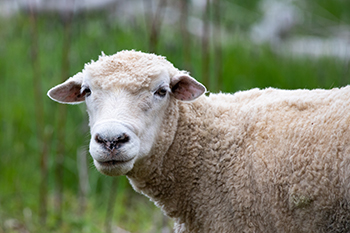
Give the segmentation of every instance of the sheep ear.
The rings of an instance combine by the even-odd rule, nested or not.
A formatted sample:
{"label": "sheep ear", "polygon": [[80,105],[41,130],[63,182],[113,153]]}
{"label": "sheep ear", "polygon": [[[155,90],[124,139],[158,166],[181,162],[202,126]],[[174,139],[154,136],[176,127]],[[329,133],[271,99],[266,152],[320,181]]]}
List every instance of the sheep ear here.
{"label": "sheep ear", "polygon": [[193,78],[186,74],[180,74],[173,77],[170,84],[172,93],[175,98],[179,100],[186,101],[191,101],[196,99],[204,93],[206,92],[206,90],[205,86],[200,83]]}
{"label": "sheep ear", "polygon": [[51,99],[60,103],[67,104],[77,104],[83,102],[85,99],[85,93],[81,93],[81,87],[83,79],[82,73],[80,72],[75,75],[67,80],[63,83],[56,86],[50,89],[47,94]]}

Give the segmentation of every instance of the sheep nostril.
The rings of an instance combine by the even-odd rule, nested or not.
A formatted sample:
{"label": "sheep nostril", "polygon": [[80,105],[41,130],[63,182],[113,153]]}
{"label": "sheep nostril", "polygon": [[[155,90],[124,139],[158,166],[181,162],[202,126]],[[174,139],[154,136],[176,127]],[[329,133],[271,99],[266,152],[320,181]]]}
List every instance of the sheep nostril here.
{"label": "sheep nostril", "polygon": [[124,144],[128,142],[129,142],[130,138],[127,134],[123,133],[115,137],[109,138],[103,137],[99,134],[96,134],[95,137],[95,141],[100,144],[104,146],[107,149],[112,151],[113,150],[117,149]]}
{"label": "sheep nostril", "polygon": [[105,144],[106,141],[99,135],[101,134],[96,134],[95,137],[95,141],[101,144]]}
{"label": "sheep nostril", "polygon": [[128,135],[124,133],[117,138],[118,143],[127,143],[130,139]]}

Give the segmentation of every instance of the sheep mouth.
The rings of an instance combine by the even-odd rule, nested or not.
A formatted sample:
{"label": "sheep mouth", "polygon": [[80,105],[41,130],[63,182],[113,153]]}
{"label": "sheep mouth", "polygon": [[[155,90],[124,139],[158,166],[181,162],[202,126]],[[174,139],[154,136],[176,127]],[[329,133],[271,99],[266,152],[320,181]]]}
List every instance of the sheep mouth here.
{"label": "sheep mouth", "polygon": [[131,159],[125,160],[115,160],[101,161],[97,161],[99,165],[103,166],[104,167],[111,167],[116,166],[127,163],[128,162],[132,160],[132,157]]}

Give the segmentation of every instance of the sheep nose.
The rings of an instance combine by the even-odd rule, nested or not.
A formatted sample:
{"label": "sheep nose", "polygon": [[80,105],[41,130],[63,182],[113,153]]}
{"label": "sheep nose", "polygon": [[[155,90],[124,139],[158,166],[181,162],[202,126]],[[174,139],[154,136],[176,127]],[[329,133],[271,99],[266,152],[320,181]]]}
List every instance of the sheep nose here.
{"label": "sheep nose", "polygon": [[130,138],[127,134],[123,133],[114,137],[109,137],[101,136],[103,135],[97,133],[95,136],[95,141],[103,146],[108,150],[112,151],[118,149],[124,144],[128,142],[129,142]]}

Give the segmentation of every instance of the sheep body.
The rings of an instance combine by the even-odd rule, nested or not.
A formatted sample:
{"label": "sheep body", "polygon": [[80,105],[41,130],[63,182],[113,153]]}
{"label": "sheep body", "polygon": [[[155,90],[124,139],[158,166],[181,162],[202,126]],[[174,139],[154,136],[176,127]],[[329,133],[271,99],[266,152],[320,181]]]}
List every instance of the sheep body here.
{"label": "sheep body", "polygon": [[328,90],[295,90],[291,91],[269,88],[264,90],[254,89],[233,94],[212,94],[204,97],[205,88],[186,73],[177,69],[163,57],[132,51],[123,51],[111,56],[102,55],[98,61],[86,65],[84,70],[48,92],[51,98],[62,103],[73,103],[86,102],[89,115],[91,132],[90,151],[97,169],[107,175],[127,175],[134,189],[147,196],[167,214],[175,220],[175,233],[212,232],[350,232],[350,108],[350,86]]}
{"label": "sheep body", "polygon": [[171,217],[177,219],[177,232],[345,232],[350,231],[350,208],[349,204],[350,170],[350,133],[349,129],[350,113],[348,107],[350,103],[350,86],[341,89],[323,90],[300,90],[288,91],[269,88],[264,90],[255,89],[234,94],[212,94],[208,97],[202,97],[192,103],[178,103],[179,115],[176,133],[168,151],[160,161],[158,155],[141,162],[148,164],[147,177],[142,169],[137,172],[132,171],[128,176],[135,189],[147,195]]}

